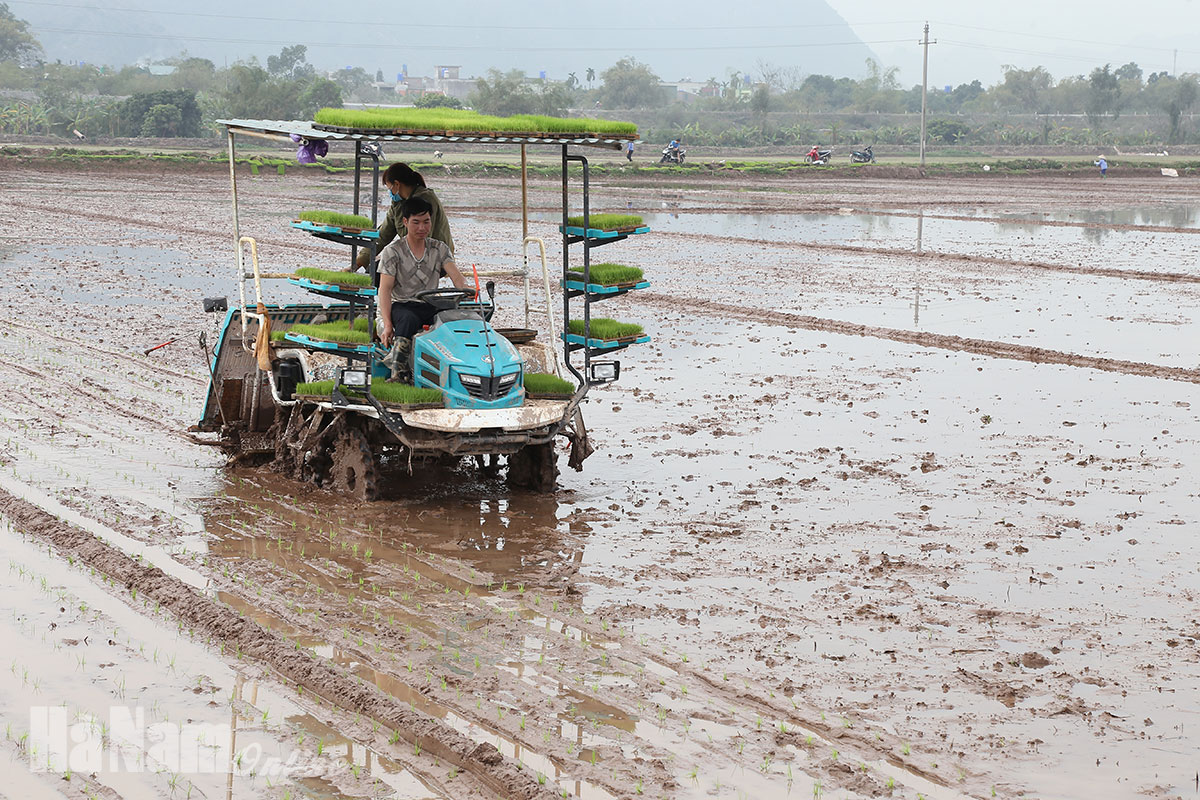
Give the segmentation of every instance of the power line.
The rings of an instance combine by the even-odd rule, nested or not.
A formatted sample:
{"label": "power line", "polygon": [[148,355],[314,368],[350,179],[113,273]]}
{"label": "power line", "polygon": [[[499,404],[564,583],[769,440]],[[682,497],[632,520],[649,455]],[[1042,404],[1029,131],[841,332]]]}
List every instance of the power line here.
{"label": "power line", "polygon": [[[938,24],[945,26],[1009,36],[1016,36],[1079,44],[1130,49],[1151,50],[1166,52],[1172,52],[1176,48],[1125,43],[1105,42],[1047,35],[1026,33],[988,28],[979,26],[964,25],[955,23],[939,22]],[[1194,53],[1200,51],[1182,51]]]}
{"label": "power line", "polygon": [[[428,51],[482,50],[494,52],[642,52],[739,50],[748,48],[761,49],[784,49],[853,46],[906,42],[910,39],[893,40],[768,44],[753,43],[689,46],[632,46],[596,47],[562,46],[508,46],[492,43],[477,45],[457,44],[404,44],[403,51],[423,50]],[[296,45],[296,40],[274,40],[159,34],[125,31],[103,31],[50,27],[37,29],[46,32],[101,36],[143,38],[179,41],[282,46]],[[356,48],[398,50],[397,43],[378,42],[304,42],[306,48]]]}
{"label": "power line", "polygon": [[[235,21],[285,23],[297,23],[296,18],[249,15],[231,15],[206,12],[151,9],[104,7],[83,4],[52,2],[40,2],[36,0],[8,0],[12,4],[100,11],[105,13],[122,12],[144,15],[174,16],[208,18]],[[546,26],[424,23],[411,21],[401,22],[371,21],[371,28],[393,27],[406,29],[421,28],[456,30],[475,30],[494,31],[499,30],[579,32],[578,26]],[[682,31],[715,31],[788,30],[834,28],[842,28],[853,25],[850,23],[813,23],[805,24],[723,25],[701,26],[672,25],[672,29]],[[346,25],[363,28],[363,20],[322,19],[319,24],[323,27],[331,25]],[[629,32],[628,26],[602,27],[588,25],[588,31]],[[853,23],[854,27],[870,25],[899,25],[912,23],[899,21],[887,22],[872,21],[861,23]]]}
{"label": "power line", "polygon": [[1094,65],[1107,59],[1081,55],[1070,55],[1057,52],[1050,52],[989,45],[976,42],[969,42],[943,38],[941,42],[949,45],[974,49],[1022,55],[1027,55],[1062,60],[1082,62]]}

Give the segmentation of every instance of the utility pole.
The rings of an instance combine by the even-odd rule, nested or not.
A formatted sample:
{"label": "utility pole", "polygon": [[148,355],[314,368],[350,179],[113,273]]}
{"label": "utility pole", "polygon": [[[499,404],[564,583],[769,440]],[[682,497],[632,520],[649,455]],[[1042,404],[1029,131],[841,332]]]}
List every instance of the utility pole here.
{"label": "utility pole", "polygon": [[1177,61],[1178,49],[1176,48],[1173,52],[1173,62],[1172,77],[1177,77]]}
{"label": "utility pole", "polygon": [[923,69],[922,92],[920,147],[920,165],[923,170],[925,163],[926,135],[926,126],[928,70],[928,48],[931,43],[929,39],[929,23],[925,22],[923,40],[919,44],[923,45],[924,50],[923,57]]}

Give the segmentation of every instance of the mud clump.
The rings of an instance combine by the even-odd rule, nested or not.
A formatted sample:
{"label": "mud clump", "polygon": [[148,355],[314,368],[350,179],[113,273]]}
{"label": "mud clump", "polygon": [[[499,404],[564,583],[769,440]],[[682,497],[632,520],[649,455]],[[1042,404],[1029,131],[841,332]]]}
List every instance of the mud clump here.
{"label": "mud clump", "polygon": [[1051,663],[1048,658],[1039,653],[1030,651],[1022,655],[1021,660],[1022,666],[1028,669],[1040,669],[1046,667]]}

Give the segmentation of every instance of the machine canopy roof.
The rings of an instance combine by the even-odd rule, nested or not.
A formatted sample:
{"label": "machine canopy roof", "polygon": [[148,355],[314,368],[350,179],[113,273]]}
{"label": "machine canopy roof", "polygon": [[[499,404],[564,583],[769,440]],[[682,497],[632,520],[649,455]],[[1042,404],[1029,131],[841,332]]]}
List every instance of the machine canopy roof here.
{"label": "machine canopy roof", "polygon": [[553,145],[570,144],[620,150],[634,137],[593,137],[572,133],[558,135],[544,134],[508,134],[489,132],[477,132],[450,133],[443,131],[389,133],[378,131],[335,131],[316,126],[313,122],[305,120],[270,120],[224,119],[216,121],[230,132],[289,139],[294,135],[308,140],[378,142],[410,141],[419,142],[439,142],[477,144],[548,144]]}

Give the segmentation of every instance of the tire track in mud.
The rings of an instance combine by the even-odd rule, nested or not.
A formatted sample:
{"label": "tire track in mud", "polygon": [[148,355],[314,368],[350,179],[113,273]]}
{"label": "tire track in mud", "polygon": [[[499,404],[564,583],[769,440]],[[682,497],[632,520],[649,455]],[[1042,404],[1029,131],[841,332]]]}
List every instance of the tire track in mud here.
{"label": "tire track in mud", "polygon": [[[210,228],[201,228],[187,227],[165,223],[154,219],[145,219],[133,218],[128,215],[112,214],[76,209],[66,210],[62,208],[48,205],[28,204],[7,204],[12,210],[33,210],[65,216],[75,219],[83,218],[141,228],[164,231],[176,234],[184,234],[199,239],[229,239],[231,231],[215,231]],[[318,246],[271,238],[257,238],[258,245],[267,244],[274,248],[304,252],[329,253],[327,249]]]}
{"label": "tire track in mud", "polygon": [[[880,327],[832,319],[760,309],[751,309],[713,301],[692,298],[688,300],[689,309],[710,312],[748,321],[853,336],[871,337],[924,347],[974,353],[1004,359],[1087,368],[1110,372],[1195,383],[1200,383],[1200,370],[1078,354],[1023,345],[944,334]],[[681,299],[658,293],[645,293],[638,298],[650,304],[677,311]]]}
{"label": "tire track in mud", "polygon": [[133,354],[112,350],[74,338],[64,337],[44,328],[29,325],[10,319],[5,321],[8,327],[16,328],[33,333],[42,338],[55,340],[72,348],[84,349],[129,362],[138,367],[150,370],[157,374],[164,374],[192,382],[198,385],[204,385],[208,380],[170,369],[155,362],[147,362]]}
{"label": "tire track in mud", "polygon": [[160,429],[167,433],[188,438],[185,433],[158,417],[150,417],[132,410],[128,405],[122,405],[88,391],[78,384],[69,380],[35,370],[0,358],[0,366],[39,380],[42,385],[52,382],[60,383],[76,395],[91,401],[112,411],[117,418],[134,419]]}
{"label": "tire track in mud", "polygon": [[0,513],[9,519],[14,527],[48,543],[60,552],[70,554],[119,583],[128,591],[136,591],[173,614],[193,631],[210,636],[259,662],[289,683],[301,687],[341,709],[360,714],[389,727],[409,743],[464,771],[501,797],[552,798],[553,793],[495,749],[475,742],[432,718],[408,708],[367,683],[357,683],[335,670],[332,666],[214,600],[205,597],[180,580],[167,575],[158,568],[141,565],[130,556],[20,498],[0,488]]}

